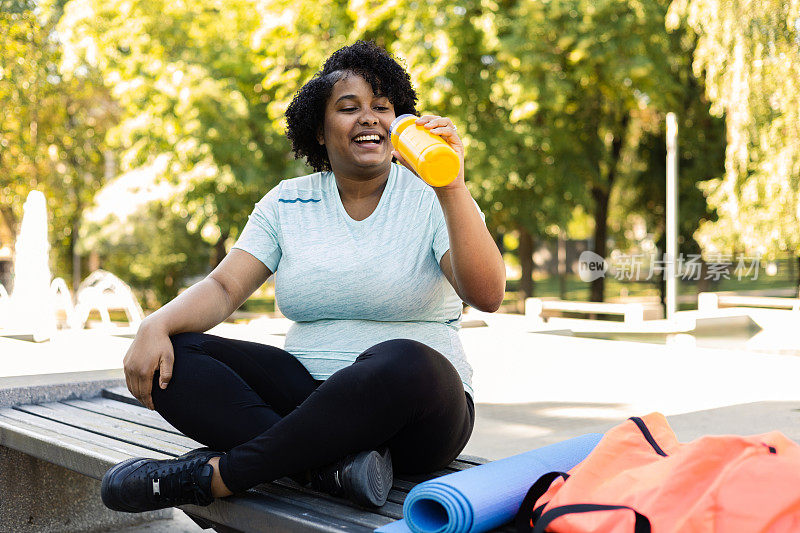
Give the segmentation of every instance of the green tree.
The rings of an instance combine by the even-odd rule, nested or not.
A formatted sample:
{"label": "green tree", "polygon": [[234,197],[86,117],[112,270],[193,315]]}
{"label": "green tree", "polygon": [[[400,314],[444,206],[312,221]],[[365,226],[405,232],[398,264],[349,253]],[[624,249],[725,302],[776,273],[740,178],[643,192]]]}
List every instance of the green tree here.
{"label": "green tree", "polygon": [[160,156],[169,159],[161,178],[176,186],[172,202],[183,207],[186,228],[195,236],[197,246],[209,245],[215,248],[214,265],[225,255],[226,247],[244,225],[254,203],[293,168],[286,141],[270,110],[275,97],[264,85],[264,61],[251,45],[262,22],[255,1],[240,0],[217,4],[201,1],[175,3],[162,0],[113,1],[71,0],[58,27],[65,40],[64,72],[76,74],[87,65],[98,69],[122,111],[119,123],[109,132],[108,141],[120,154],[120,170],[124,173],[153,163]]}
{"label": "green tree", "polygon": [[[680,85],[679,104],[676,110],[679,127],[678,168],[678,236],[679,254],[701,256],[701,245],[693,238],[700,224],[716,219],[716,212],[708,206],[701,188],[707,181],[717,176],[724,169],[725,146],[725,132],[724,121],[710,114],[710,105],[706,97],[703,79],[695,76],[692,70],[692,53],[696,45],[696,37],[688,28],[680,27],[670,32],[671,55],[676,79]],[[666,170],[666,142],[665,119],[663,110],[646,110],[654,116],[643,119],[637,159],[633,164],[635,171],[626,175],[618,188],[611,215],[614,237],[619,246],[636,244],[624,234],[630,231],[630,224],[625,223],[636,216],[645,222],[661,255],[665,252],[666,194],[665,182]],[[664,301],[664,276],[657,276],[656,281]],[[698,290],[704,290],[704,271],[698,284]]]}
{"label": "green tree", "polygon": [[669,22],[673,27],[685,21],[697,34],[698,44],[694,54],[694,71],[706,79],[706,92],[715,115],[724,116],[727,129],[727,145],[724,176],[712,180],[705,189],[709,204],[719,212],[719,220],[703,223],[696,237],[708,252],[730,252],[734,250],[772,255],[785,250],[797,251],[800,247],[800,120],[800,4],[795,0],[753,0],[741,1],[719,0],[675,0],[671,6]]}
{"label": "green tree", "polygon": [[81,263],[76,247],[82,211],[102,184],[105,146],[104,141],[105,132],[114,119],[115,107],[93,71],[87,70],[67,80],[58,69],[61,57],[60,39],[55,27],[61,12],[60,2],[32,1],[3,2],[0,6],[0,100],[3,110],[0,121],[0,212],[6,225],[16,234],[22,214],[22,206],[29,191],[37,188],[46,194],[50,216],[50,239],[54,253],[52,268],[56,275],[71,278],[75,287],[80,280]]}
{"label": "green tree", "polygon": [[[449,115],[459,124],[468,150],[467,173],[470,186],[487,214],[490,227],[503,224],[539,235],[547,224],[564,219],[563,196],[552,201],[553,191],[542,173],[535,177],[530,170],[530,127],[508,128],[510,112],[497,97],[497,77],[504,74],[497,59],[499,42],[493,32],[497,5],[473,0],[454,4],[441,1],[406,5],[357,2],[263,0],[258,2],[235,2],[219,13],[200,2],[174,6],[155,0],[102,3],[96,0],[72,0],[60,28],[69,44],[65,70],[74,71],[84,64],[97,66],[123,110],[122,123],[109,134],[110,143],[122,152],[122,172],[148,164],[164,153],[171,161],[166,177],[188,190],[174,200],[185,207],[192,227],[217,239],[218,259],[225,250],[219,244],[242,226],[254,200],[281,178],[307,170],[291,159],[283,134],[283,113],[297,88],[311,77],[331,52],[358,39],[374,39],[404,61],[420,94],[420,111]],[[552,184],[561,182],[555,171],[547,175]],[[256,141],[257,153],[242,153]],[[526,208],[531,198],[539,209]],[[508,153],[520,160],[510,165]],[[227,162],[239,158],[239,167]]]}
{"label": "green tree", "polygon": [[[511,74],[503,92],[513,118],[525,122],[532,131],[526,136],[548,153],[534,171],[537,177],[553,173],[553,181],[572,181],[566,192],[585,202],[581,189],[588,191],[590,209],[595,217],[594,252],[605,257],[608,232],[609,200],[622,175],[631,171],[630,161],[636,153],[648,110],[668,110],[677,107],[680,88],[675,78],[664,20],[668,5],[660,0],[599,1],[577,0],[558,0],[547,2],[522,1],[511,7],[507,26],[500,32],[502,59]],[[591,300],[600,301],[604,298],[603,277],[591,284]],[[551,193],[546,196],[557,200],[561,195]]]}
{"label": "green tree", "polygon": [[[292,161],[283,133],[283,113],[296,89],[308,80],[332,51],[357,39],[374,39],[404,61],[420,94],[420,111],[449,115],[458,124],[467,149],[467,181],[495,231],[518,229],[527,243],[566,226],[575,205],[595,204],[598,232],[604,232],[609,195],[640,135],[631,133],[631,116],[670,100],[675,83],[661,68],[669,62],[664,48],[663,5],[657,2],[595,3],[574,1],[549,3],[479,0],[406,4],[332,1],[240,0],[226,5],[224,12],[200,1],[171,5],[161,0],[121,1],[71,0],[60,28],[68,44],[64,70],[74,72],[84,65],[96,65],[123,110],[121,124],[109,134],[110,143],[121,151],[122,172],[149,164],[164,154],[170,162],[164,174],[177,188],[176,203],[184,206],[190,229],[217,247],[217,260],[245,220],[254,200],[281,178],[305,171],[301,163]],[[605,232],[594,240],[605,245]]]}
{"label": "green tree", "polygon": [[132,286],[146,307],[154,308],[176,296],[186,279],[206,273],[213,249],[208,246],[198,246],[197,239],[186,227],[186,219],[182,216],[178,205],[170,201],[154,201],[144,204],[122,220],[113,216],[85,221],[85,234],[80,241],[83,247],[98,254],[102,261],[104,269],[112,272]]}

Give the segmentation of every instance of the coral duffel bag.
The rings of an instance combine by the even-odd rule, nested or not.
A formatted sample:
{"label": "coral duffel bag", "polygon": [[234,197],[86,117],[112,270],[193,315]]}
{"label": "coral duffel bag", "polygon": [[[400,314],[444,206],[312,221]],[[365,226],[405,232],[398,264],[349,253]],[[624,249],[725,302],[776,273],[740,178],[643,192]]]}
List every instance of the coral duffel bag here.
{"label": "coral duffel bag", "polygon": [[608,431],[587,458],[568,473],[555,472],[544,475],[531,487],[515,520],[518,532],[591,533],[695,533],[716,532],[723,533],[800,533],[800,447],[778,431],[754,436],[706,436],[689,443],[679,443],[662,413],[653,413],[642,418],[634,417]]}

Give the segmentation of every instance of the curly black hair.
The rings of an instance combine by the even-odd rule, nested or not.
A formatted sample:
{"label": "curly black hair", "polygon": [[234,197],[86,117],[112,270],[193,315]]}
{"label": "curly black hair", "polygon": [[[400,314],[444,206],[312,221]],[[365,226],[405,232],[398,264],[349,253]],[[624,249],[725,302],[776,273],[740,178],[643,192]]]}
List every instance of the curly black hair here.
{"label": "curly black hair", "polygon": [[393,105],[397,116],[408,113],[417,114],[416,107],[417,95],[411,84],[410,77],[404,68],[385,50],[372,41],[358,41],[353,44],[342,48],[333,53],[325,62],[322,69],[296,93],[286,112],[287,124],[286,134],[291,143],[296,158],[305,158],[308,164],[317,172],[331,170],[326,147],[318,143],[317,134],[324,122],[325,107],[334,85],[338,81],[347,73],[354,73],[364,78],[371,86],[375,94],[385,94]]}

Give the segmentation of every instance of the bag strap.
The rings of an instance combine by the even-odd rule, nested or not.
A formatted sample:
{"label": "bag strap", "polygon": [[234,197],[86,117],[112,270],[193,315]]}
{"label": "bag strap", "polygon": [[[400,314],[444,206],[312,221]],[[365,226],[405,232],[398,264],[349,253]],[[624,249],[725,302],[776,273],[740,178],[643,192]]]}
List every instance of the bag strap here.
{"label": "bag strap", "polygon": [[547,491],[552,483],[556,478],[561,477],[566,481],[569,477],[569,473],[554,471],[542,475],[531,487],[524,498],[516,515],[515,520],[515,524],[517,533],[531,533],[533,526],[542,514],[546,503],[541,505],[534,510],[533,506]]}
{"label": "bag strap", "polygon": [[662,449],[655,440],[652,434],[649,429],[645,423],[641,418],[637,417],[630,417],[629,420],[633,421],[642,433],[646,440],[658,455],[665,457],[669,456],[662,450]]}
{"label": "bag strap", "polygon": [[545,529],[551,522],[560,517],[568,514],[625,509],[633,511],[635,515],[635,520],[634,533],[651,533],[651,525],[648,518],[630,507],[621,505],[579,504],[572,504],[558,507],[551,509],[544,513],[536,523],[532,533],[545,533]]}

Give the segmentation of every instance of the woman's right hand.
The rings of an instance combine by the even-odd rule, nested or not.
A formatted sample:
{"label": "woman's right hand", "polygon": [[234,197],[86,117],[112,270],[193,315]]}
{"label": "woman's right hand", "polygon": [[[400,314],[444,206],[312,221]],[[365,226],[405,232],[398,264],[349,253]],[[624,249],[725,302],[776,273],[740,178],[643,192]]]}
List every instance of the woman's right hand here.
{"label": "woman's right hand", "polygon": [[220,323],[233,313],[272,273],[259,259],[244,250],[232,249],[215,269],[205,278],[180,293],[176,298],[147,317],[141,324],[136,336],[124,358],[124,370],[128,389],[147,408],[154,409],[152,398],[153,377],[156,370],[160,371],[159,387],[165,390],[173,374],[174,354],[170,334],[176,332],[204,332]]}
{"label": "woman's right hand", "polygon": [[147,409],[154,409],[151,393],[154,373],[158,369],[160,373],[159,385],[162,389],[166,388],[172,376],[174,357],[173,347],[167,331],[156,323],[150,323],[145,320],[141,325],[123,360],[124,371],[128,389]]}

